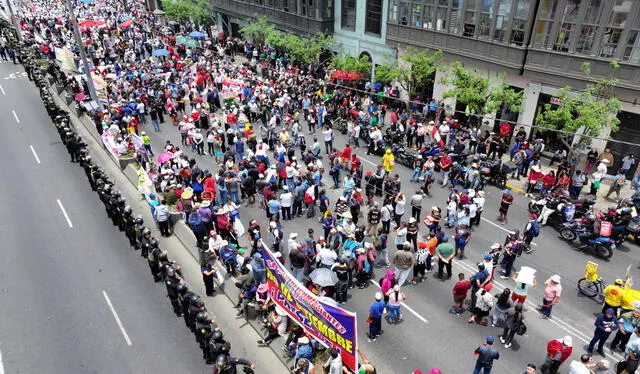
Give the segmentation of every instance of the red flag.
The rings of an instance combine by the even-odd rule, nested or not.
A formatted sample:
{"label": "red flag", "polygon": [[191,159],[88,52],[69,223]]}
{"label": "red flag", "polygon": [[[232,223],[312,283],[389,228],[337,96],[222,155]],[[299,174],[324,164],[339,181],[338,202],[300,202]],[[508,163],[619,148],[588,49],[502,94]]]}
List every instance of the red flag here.
{"label": "red flag", "polygon": [[438,142],[439,148],[443,148],[445,144],[440,135],[438,129],[436,125],[433,125],[432,130],[432,137],[434,140]]}

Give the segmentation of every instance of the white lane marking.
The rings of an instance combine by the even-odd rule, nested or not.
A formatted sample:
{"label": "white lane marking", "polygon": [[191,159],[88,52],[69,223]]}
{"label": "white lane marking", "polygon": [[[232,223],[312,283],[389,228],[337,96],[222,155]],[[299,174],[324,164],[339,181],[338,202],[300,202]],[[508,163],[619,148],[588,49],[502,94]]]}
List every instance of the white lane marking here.
{"label": "white lane marking", "polygon": [[[506,232],[510,234],[513,234],[513,231],[507,229],[502,226],[495,223],[483,217],[481,217],[481,220],[486,222]],[[537,244],[533,242],[531,244],[535,246],[537,246]]]}
{"label": "white lane marking", "polygon": [[[401,305],[424,323],[429,323],[429,321],[423,317],[405,303],[403,302]],[[375,285],[379,288],[380,288],[380,286],[376,281],[372,280],[369,282]]]}
{"label": "white lane marking", "polygon": [[15,111],[16,110],[12,110],[12,113],[15,119],[18,124],[20,123],[20,120],[17,115]]}
{"label": "white lane marking", "polygon": [[4,366],[3,361],[2,353],[0,350],[0,374],[5,374]]}
{"label": "white lane marking", "polygon": [[61,199],[57,199],[57,202],[70,228],[73,228],[73,226],[71,221],[67,213],[60,200]]}
{"label": "white lane marking", "polygon": [[[574,335],[584,343],[590,343],[591,337],[561,319],[554,316],[552,319],[545,320],[554,324],[569,333]],[[527,298],[525,304],[530,310],[535,312],[537,315],[541,315],[537,310],[538,306]],[[478,271],[471,266],[465,263],[458,261],[454,262],[469,271],[474,273]],[[493,283],[495,288],[501,291],[506,287],[496,280],[494,279]],[[614,353],[611,354],[620,360],[623,357],[618,354]]]}
{"label": "white lane marking", "polygon": [[4,89],[0,84],[0,90],[2,93],[2,94],[6,96],[6,94]]}
{"label": "white lane marking", "polygon": [[127,344],[127,345],[131,346],[132,344],[131,340],[126,332],[122,323],[109,298],[105,290],[102,290],[103,295],[116,321],[116,322],[120,329],[122,333]]}
{"label": "white lane marking", "polygon": [[370,165],[374,165],[372,166],[377,167],[378,164],[376,164],[370,161],[363,157],[359,157],[362,158],[360,159],[370,164]]}
{"label": "white lane marking", "polygon": [[30,144],[30,148],[38,164],[42,163],[41,162],[33,146],[31,145]]}

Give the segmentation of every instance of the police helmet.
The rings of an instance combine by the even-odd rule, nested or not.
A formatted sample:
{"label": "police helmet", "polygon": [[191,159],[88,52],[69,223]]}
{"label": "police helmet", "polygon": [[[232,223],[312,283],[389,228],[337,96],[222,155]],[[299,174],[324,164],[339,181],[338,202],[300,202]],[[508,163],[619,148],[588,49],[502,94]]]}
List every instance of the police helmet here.
{"label": "police helmet", "polygon": [[168,254],[166,250],[162,250],[158,256],[159,260],[166,260],[168,256]]}
{"label": "police helmet", "polygon": [[157,249],[159,244],[157,239],[156,238],[152,238],[154,239],[151,239],[150,244],[151,248],[155,249],[156,247]]}
{"label": "police helmet", "polygon": [[217,342],[222,342],[224,337],[223,333],[220,331],[215,331],[212,335],[212,339]]}
{"label": "police helmet", "polygon": [[202,312],[197,313],[196,318],[197,321],[201,323],[205,323],[208,319],[208,316],[206,312],[202,311]]}
{"label": "police helmet", "polygon": [[184,295],[188,290],[187,286],[183,284],[179,284],[176,288],[177,292],[181,295]]}
{"label": "police helmet", "polygon": [[121,192],[119,191],[115,191],[113,194],[114,197],[121,197]]}
{"label": "police helmet", "polygon": [[196,294],[192,294],[190,298],[190,301],[195,304],[196,303],[201,300],[201,297],[200,296]]}
{"label": "police helmet", "polygon": [[145,228],[142,233],[144,236],[149,235],[151,235],[151,231],[147,228]]}
{"label": "police helmet", "polygon": [[66,134],[68,136],[70,136],[74,134],[70,131],[67,131]]}
{"label": "police helmet", "polygon": [[142,216],[141,215],[137,215],[135,219],[135,223],[138,225],[143,225],[144,221]]}
{"label": "police helmet", "polygon": [[123,212],[126,216],[130,216],[132,213],[132,208],[128,205],[126,205],[123,210]]}
{"label": "police helmet", "polygon": [[175,275],[175,269],[172,267],[168,267],[167,271],[166,272],[167,276],[170,277],[174,277]]}
{"label": "police helmet", "polygon": [[227,355],[221,354],[216,358],[215,367],[219,371],[228,369],[229,367],[229,360]]}

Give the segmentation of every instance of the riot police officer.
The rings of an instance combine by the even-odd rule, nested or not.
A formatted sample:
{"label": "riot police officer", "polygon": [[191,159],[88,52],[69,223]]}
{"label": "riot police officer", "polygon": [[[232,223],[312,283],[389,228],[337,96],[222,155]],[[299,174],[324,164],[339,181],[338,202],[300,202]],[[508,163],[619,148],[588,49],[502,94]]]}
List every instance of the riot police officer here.
{"label": "riot police officer", "polygon": [[237,365],[242,365],[250,368],[250,373],[255,369],[255,365],[248,361],[243,359],[233,358],[227,355],[219,355],[216,359],[213,371],[213,374],[237,374]]}
{"label": "riot police officer", "polygon": [[178,292],[177,287],[183,281],[174,271],[170,269],[167,274],[165,284],[167,291],[167,296],[170,300],[174,311],[178,317],[182,317],[182,313],[181,306],[179,302]]}
{"label": "riot police officer", "polygon": [[167,255],[162,253],[162,251],[158,247],[158,242],[156,238],[152,239],[150,245],[152,250],[148,254],[147,258],[149,267],[155,282],[161,281],[161,278],[159,274],[160,269],[159,268],[159,258]]}
{"label": "riot police officer", "polygon": [[120,191],[116,191],[116,195],[117,197],[115,203],[115,209],[114,213],[115,213],[114,225],[118,226],[118,227],[120,231],[124,231],[124,219],[123,221],[124,215],[124,209],[126,205],[126,202],[122,196]]}
{"label": "riot police officer", "polygon": [[142,231],[141,250],[141,256],[145,258],[148,258],[149,251],[151,250],[151,243],[152,237],[151,232],[148,228],[144,228],[143,233]]}
{"label": "riot police officer", "polygon": [[186,289],[182,297],[182,306],[183,318],[186,326],[189,327],[188,317],[189,315],[189,308],[192,303],[194,303],[198,295],[193,292],[189,291],[191,290]]}
{"label": "riot police officer", "polygon": [[135,225],[136,223],[132,215],[132,208],[127,204],[123,209],[122,219],[125,235],[129,241],[129,242],[132,247],[135,247],[136,242],[135,229]]}
{"label": "riot police officer", "polygon": [[203,352],[203,358],[206,359],[207,343],[213,329],[211,320],[208,315],[207,311],[202,311],[196,314],[195,327],[195,332],[196,340],[199,344],[200,347]]}
{"label": "riot police officer", "polygon": [[187,324],[191,331],[195,333],[195,324],[197,312],[198,313],[206,310],[203,299],[198,295],[193,295],[187,311]]}
{"label": "riot police officer", "polygon": [[211,335],[209,341],[207,354],[205,358],[206,360],[206,364],[213,364],[219,355],[223,354],[228,355],[230,354],[231,345],[228,341],[224,340],[224,336],[221,330],[215,330]]}
{"label": "riot police officer", "polygon": [[81,164],[83,168],[87,178],[93,191],[96,191],[96,185],[95,181],[93,177],[94,169],[97,167],[93,164],[91,156],[87,153],[82,157],[81,158]]}
{"label": "riot police officer", "polygon": [[143,237],[143,232],[146,228],[144,225],[144,221],[142,216],[141,215],[137,215],[135,219],[135,225],[134,230],[136,243],[133,248],[137,250],[141,248],[142,241]]}

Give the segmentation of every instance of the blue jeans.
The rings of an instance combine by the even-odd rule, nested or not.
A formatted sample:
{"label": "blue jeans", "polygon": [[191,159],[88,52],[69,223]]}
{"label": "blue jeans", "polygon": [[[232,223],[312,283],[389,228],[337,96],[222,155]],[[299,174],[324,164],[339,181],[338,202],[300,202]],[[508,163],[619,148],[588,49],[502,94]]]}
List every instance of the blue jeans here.
{"label": "blue jeans", "polygon": [[551,314],[553,305],[552,302],[553,301],[549,301],[543,298],[543,305],[541,309],[541,312],[544,316],[549,317]]}
{"label": "blue jeans", "polygon": [[339,174],[335,173],[332,176],[332,177],[334,184],[334,188],[339,188],[340,181],[339,180]]}
{"label": "blue jeans", "polygon": [[392,323],[393,322],[397,321],[400,316],[400,306],[395,306],[388,304],[387,303],[387,307],[389,311],[389,319]]}
{"label": "blue jeans", "polygon": [[154,131],[159,132],[160,130],[159,124],[158,120],[155,120],[155,119],[151,121],[152,123],[152,124]]}
{"label": "blue jeans", "polygon": [[228,191],[226,190],[218,190],[218,192],[219,204],[222,205],[226,203],[228,198]]}
{"label": "blue jeans", "polygon": [[292,274],[298,281],[302,282],[304,277],[304,268],[300,268],[292,267]]}
{"label": "blue jeans", "polygon": [[145,124],[146,122],[146,118],[145,113],[138,113],[139,119],[140,119],[140,123]]}
{"label": "blue jeans", "polygon": [[241,161],[245,154],[242,152],[237,152],[235,155],[235,160],[238,164]]}
{"label": "blue jeans", "polygon": [[411,177],[410,181],[415,182],[413,181],[417,181],[421,173],[421,169],[417,168],[416,169],[415,168]]}
{"label": "blue jeans", "polygon": [[592,351],[596,343],[598,343],[598,351],[602,351],[604,347],[604,345],[611,333],[609,333],[596,329],[593,337],[589,344],[588,349],[590,351]]}
{"label": "blue jeans", "polygon": [[238,190],[231,190],[229,191],[228,191],[230,199],[236,204],[239,204],[239,194]]}
{"label": "blue jeans", "polygon": [[478,361],[477,361],[474,369],[473,374],[479,374],[482,372],[481,371],[485,374],[490,374],[492,367],[492,365],[490,364],[482,363]]}

